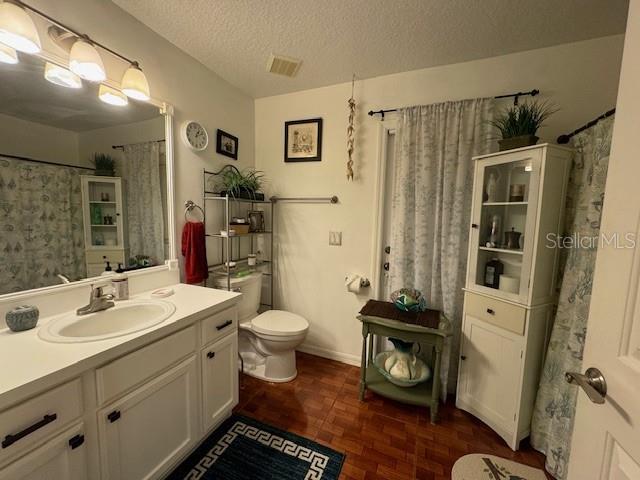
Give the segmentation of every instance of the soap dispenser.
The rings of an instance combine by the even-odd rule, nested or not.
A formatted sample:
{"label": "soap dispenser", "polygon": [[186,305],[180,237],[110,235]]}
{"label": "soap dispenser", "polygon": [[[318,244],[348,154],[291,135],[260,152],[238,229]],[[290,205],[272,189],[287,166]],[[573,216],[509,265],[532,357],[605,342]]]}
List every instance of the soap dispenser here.
{"label": "soap dispenser", "polygon": [[119,263],[115,274],[112,279],[112,283],[114,288],[114,297],[116,301],[121,300],[127,300],[129,296],[128,277],[123,268],[121,264]]}

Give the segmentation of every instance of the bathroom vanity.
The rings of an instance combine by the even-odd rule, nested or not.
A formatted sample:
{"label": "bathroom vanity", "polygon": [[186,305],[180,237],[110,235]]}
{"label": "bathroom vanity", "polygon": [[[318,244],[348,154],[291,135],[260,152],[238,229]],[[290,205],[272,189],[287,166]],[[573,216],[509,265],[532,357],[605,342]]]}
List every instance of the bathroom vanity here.
{"label": "bathroom vanity", "polygon": [[[0,443],[0,480],[37,479],[118,479],[127,480],[161,478],[183,459],[223,420],[229,416],[238,399],[237,340],[237,293],[178,284],[170,286],[176,293],[161,301],[175,307],[175,311],[161,322],[136,332],[102,340],[87,342],[77,336],[67,343],[55,343],[40,338],[39,332],[61,315],[42,318],[35,329],[18,333],[0,329]],[[147,291],[132,296],[131,304],[144,301],[147,306],[155,301]],[[86,298],[78,296],[80,305]]]}

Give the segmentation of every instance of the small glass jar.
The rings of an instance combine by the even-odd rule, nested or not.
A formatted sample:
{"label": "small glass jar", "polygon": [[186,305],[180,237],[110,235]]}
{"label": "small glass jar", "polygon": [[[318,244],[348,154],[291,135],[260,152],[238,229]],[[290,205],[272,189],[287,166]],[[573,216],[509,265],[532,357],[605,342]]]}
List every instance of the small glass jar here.
{"label": "small glass jar", "polygon": [[256,266],[257,262],[257,258],[256,254],[248,254],[247,262],[248,266]]}

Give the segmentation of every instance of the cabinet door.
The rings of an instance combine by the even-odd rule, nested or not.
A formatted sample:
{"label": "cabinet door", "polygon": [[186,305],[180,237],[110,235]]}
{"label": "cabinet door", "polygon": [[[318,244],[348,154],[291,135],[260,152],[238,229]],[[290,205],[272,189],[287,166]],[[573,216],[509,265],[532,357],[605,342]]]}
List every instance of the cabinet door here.
{"label": "cabinet door", "polygon": [[82,424],[59,435],[33,451],[0,471],[0,480],[75,480],[87,478],[86,446],[84,442]]}
{"label": "cabinet door", "polygon": [[[473,199],[472,224],[470,234],[467,288],[510,300],[523,303],[528,297],[529,279],[536,227],[538,197],[540,188],[540,173],[542,162],[542,147],[502,154],[478,160],[476,166]],[[491,286],[487,286],[495,276],[505,276],[505,281],[496,286],[497,281]],[[494,259],[499,261],[499,267],[494,266]]]}
{"label": "cabinet door", "polygon": [[521,379],[521,367],[523,347],[522,337],[467,315],[465,319],[460,366],[460,383],[458,387],[458,398],[472,408],[474,413],[492,426],[507,432],[515,431],[515,422]]}
{"label": "cabinet door", "polygon": [[237,335],[233,334],[225,337],[202,351],[201,356],[202,365],[203,403],[203,426],[205,431],[212,429],[238,402],[238,372]]}
{"label": "cabinet door", "polygon": [[141,480],[159,477],[176,460],[188,452],[198,438],[197,413],[196,357],[192,356],[172,369],[148,382],[133,392],[100,411],[98,415],[103,479]]}

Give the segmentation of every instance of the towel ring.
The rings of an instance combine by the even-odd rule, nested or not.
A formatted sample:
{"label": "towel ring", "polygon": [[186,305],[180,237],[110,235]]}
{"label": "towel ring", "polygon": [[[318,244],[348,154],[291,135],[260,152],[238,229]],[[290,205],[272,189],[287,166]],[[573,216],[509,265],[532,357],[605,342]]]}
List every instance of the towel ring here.
{"label": "towel ring", "polygon": [[204,220],[204,212],[202,208],[191,200],[187,200],[184,205],[185,205],[185,209],[184,214],[185,221],[188,221],[187,215],[194,209],[199,209],[202,214]]}

